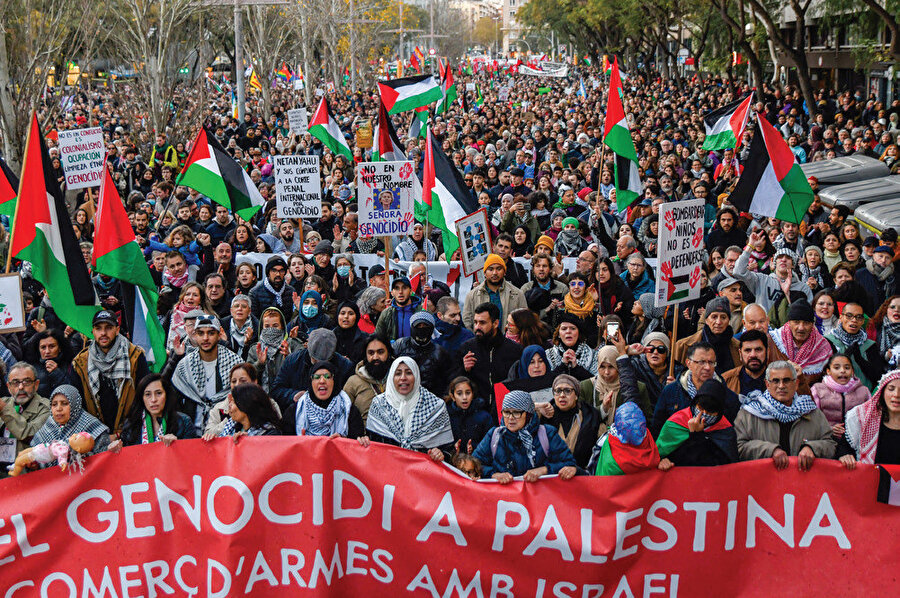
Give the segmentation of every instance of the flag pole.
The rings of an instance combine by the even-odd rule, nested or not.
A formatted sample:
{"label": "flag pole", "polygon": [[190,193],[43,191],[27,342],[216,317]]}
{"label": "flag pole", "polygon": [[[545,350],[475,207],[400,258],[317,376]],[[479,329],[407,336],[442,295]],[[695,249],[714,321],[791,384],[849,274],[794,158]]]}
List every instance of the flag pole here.
{"label": "flag pole", "polygon": [[669,360],[670,358],[668,374],[670,378],[674,376],[674,370],[675,360],[673,356],[675,344],[677,337],[678,322],[680,314],[678,308],[678,304],[675,304],[673,319],[673,327],[670,344],[672,350],[669,351]]}
{"label": "flag pole", "polygon": [[[19,186],[17,192],[16,206],[10,228],[10,237],[9,246],[5,269],[5,273],[9,275],[11,264],[15,223],[21,204],[22,188],[24,184],[24,176],[30,143],[31,132],[33,127],[29,125],[26,137],[25,150],[22,160],[22,167],[20,173]],[[36,114],[34,110],[32,112],[32,123],[36,122]]]}
{"label": "flag pole", "polygon": [[384,251],[385,267],[385,289],[388,299],[390,296],[390,275],[389,264],[391,249],[391,237],[387,235],[384,239],[385,253]]}

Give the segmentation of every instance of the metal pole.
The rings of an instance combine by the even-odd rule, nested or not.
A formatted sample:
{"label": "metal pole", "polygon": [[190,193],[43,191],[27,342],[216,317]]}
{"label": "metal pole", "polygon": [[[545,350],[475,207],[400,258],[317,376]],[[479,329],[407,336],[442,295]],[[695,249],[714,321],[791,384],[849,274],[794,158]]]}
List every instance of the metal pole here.
{"label": "metal pole", "polygon": [[354,94],[356,91],[356,72],[355,37],[354,20],[356,17],[354,0],[350,0],[350,41],[351,75],[351,90]]}
{"label": "metal pole", "polygon": [[403,47],[403,11],[404,3],[401,1],[399,9],[399,29],[398,52],[398,60],[402,61]]}
{"label": "metal pole", "polygon": [[[430,50],[434,50],[433,56],[437,56],[437,52],[434,46],[434,0],[429,3],[430,15],[430,39],[429,39],[431,47],[429,51],[429,55],[432,55]],[[431,64],[432,76],[434,73],[434,62],[432,59]]]}
{"label": "metal pole", "polygon": [[241,7],[240,0],[234,0],[234,26],[235,48],[235,70],[237,89],[237,94],[238,116],[239,123],[243,123],[245,112],[245,93],[242,44],[242,28]]}

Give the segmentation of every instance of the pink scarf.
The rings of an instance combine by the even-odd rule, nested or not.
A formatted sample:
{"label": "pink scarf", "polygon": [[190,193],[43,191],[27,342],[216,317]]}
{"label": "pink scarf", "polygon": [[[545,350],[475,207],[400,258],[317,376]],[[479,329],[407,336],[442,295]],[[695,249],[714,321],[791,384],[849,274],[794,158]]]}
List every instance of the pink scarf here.
{"label": "pink scarf", "polygon": [[861,406],[859,452],[860,456],[859,462],[873,464],[877,449],[880,426],[882,422],[882,412],[880,406],[880,401],[886,385],[893,380],[900,379],[900,370],[895,370],[884,375],[880,381],[872,398]]}
{"label": "pink scarf", "polygon": [[187,268],[185,271],[180,277],[176,278],[171,276],[168,271],[164,271],[163,276],[164,282],[176,288],[181,288],[187,281],[189,273]]}

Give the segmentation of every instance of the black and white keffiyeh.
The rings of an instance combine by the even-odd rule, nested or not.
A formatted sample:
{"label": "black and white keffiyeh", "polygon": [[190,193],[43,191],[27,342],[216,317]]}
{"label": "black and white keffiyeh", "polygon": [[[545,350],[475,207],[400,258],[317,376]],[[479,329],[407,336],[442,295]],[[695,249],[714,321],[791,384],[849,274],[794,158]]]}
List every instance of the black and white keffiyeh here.
{"label": "black and white keffiyeh", "polygon": [[58,425],[51,415],[30,441],[31,446],[59,441],[67,442],[73,434],[85,432],[91,435],[95,441],[95,446],[91,453],[106,451],[109,441],[109,429],[95,417],[84,411],[83,400],[78,390],[70,385],[60,385],[50,395],[51,399],[58,394],[64,395],[69,402],[70,414],[69,420],[62,426]]}
{"label": "black and white keffiyeh", "polygon": [[791,405],[786,405],[777,400],[768,392],[753,391],[748,396],[742,408],[753,415],[762,419],[771,420],[776,420],[782,423],[790,423],[815,410],[817,406],[810,396],[796,394]]}
{"label": "black and white keffiyeh", "polygon": [[101,384],[101,376],[106,377],[115,385],[117,394],[121,394],[123,384],[131,375],[131,367],[129,359],[129,342],[123,335],[118,335],[107,353],[104,353],[96,342],[91,343],[88,350],[88,358],[87,367],[89,387],[93,396],[99,396]]}
{"label": "black and white keffiyeh", "polygon": [[328,405],[324,408],[318,405],[310,396],[308,392],[303,394],[298,401],[296,415],[296,435],[329,436],[336,434],[346,437],[348,433],[348,421],[351,404],[351,400],[345,392],[341,392],[330,399]]}
{"label": "black and white keffiyeh", "polygon": [[209,412],[215,404],[225,399],[230,390],[229,383],[230,372],[234,365],[241,363],[240,357],[230,350],[220,345],[218,349],[216,373],[218,378],[216,387],[218,391],[212,396],[206,396],[206,372],[199,350],[187,353],[175,369],[172,378],[172,384],[189,399],[198,404],[197,414],[194,422],[198,432],[202,431]]}

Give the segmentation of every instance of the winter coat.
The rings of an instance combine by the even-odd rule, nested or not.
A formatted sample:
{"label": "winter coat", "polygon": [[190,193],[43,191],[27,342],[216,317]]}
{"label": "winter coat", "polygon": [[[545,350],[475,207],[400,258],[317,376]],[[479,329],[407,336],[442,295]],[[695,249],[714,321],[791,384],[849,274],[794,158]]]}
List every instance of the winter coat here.
{"label": "winter coat", "polygon": [[[263,311],[269,307],[278,307],[273,293],[266,289],[261,279],[251,290],[249,294],[251,302],[251,313],[255,318],[259,319]],[[295,290],[291,285],[284,283],[280,292],[282,299],[282,305],[281,310],[289,321],[294,308],[293,297]]]}
{"label": "winter coat", "polygon": [[[286,356],[274,381],[271,385],[269,394],[278,404],[284,413],[290,405],[296,393],[307,389],[309,385],[312,365],[308,350],[304,348]],[[353,364],[345,357],[335,352],[328,361],[335,366],[338,373],[335,382],[335,386],[342,387],[347,379],[353,374]]]}
{"label": "winter coat", "polygon": [[646,293],[655,293],[655,283],[647,267],[645,270],[637,281],[633,281],[630,276],[630,274],[627,270],[621,273],[620,277],[630,290],[634,298],[640,298],[640,296]]}
{"label": "winter coat", "polygon": [[474,338],[474,334],[472,332],[461,325],[453,325],[436,318],[435,329],[438,334],[432,341],[446,350],[452,355],[455,355],[463,343]]}
{"label": "winter coat", "polygon": [[[645,385],[651,405],[654,409],[665,384],[668,373],[668,368],[666,369],[662,382],[651,368],[644,355],[630,356],[629,357],[637,381],[641,382]],[[676,363],[674,368],[673,375],[677,379],[685,369],[681,364]]]}
{"label": "winter coat", "polygon": [[[508,280],[504,280],[499,292],[501,305],[500,332],[505,332],[505,325],[509,314],[513,311],[520,308],[527,308],[525,297],[521,290],[515,286]],[[469,330],[473,329],[475,308],[481,304],[490,302],[490,295],[485,281],[470,290],[465,299],[462,315],[462,321]]]}
{"label": "winter coat", "polygon": [[[478,338],[474,338],[462,344],[456,356],[457,370],[454,375],[463,375],[469,377],[475,384],[477,393],[488,400],[491,410],[494,406],[494,383],[505,380],[511,366],[521,358],[523,347],[498,333],[486,343],[480,342]],[[462,362],[465,355],[470,351],[474,354],[476,361],[475,367],[471,371],[466,372]]]}
{"label": "winter coat", "polygon": [[[763,419],[742,409],[738,414],[735,423],[739,455],[742,461],[770,458],[779,445],[780,433],[780,423],[773,419]],[[797,456],[804,446],[810,446],[816,458],[833,458],[836,448],[836,443],[832,436],[831,427],[821,410],[817,409],[804,415],[792,422],[789,436],[790,440],[789,456]]]}
{"label": "winter coat", "polygon": [[565,466],[576,466],[575,459],[568,447],[551,426],[544,426],[547,435],[549,455],[545,454],[538,437],[538,418],[532,414],[526,426],[533,433],[534,465],[531,465],[525,453],[525,448],[518,434],[510,432],[507,428],[501,427],[500,436],[496,451],[492,452],[491,447],[494,428],[490,429],[472,455],[483,464],[483,478],[489,478],[495,473],[509,473],[515,476],[521,476],[531,469],[546,466],[549,474],[556,474]]}
{"label": "winter coat", "polygon": [[392,341],[401,337],[401,328],[399,318],[405,318],[406,328],[409,328],[409,318],[417,311],[422,310],[422,299],[415,295],[411,295],[409,305],[398,307],[392,299],[390,306],[389,306],[382,311],[376,324],[376,332],[385,335]]}
{"label": "winter coat", "polygon": [[343,388],[359,411],[365,424],[370,406],[375,396],[384,392],[385,386],[382,382],[372,378],[365,369],[363,360],[355,365],[355,372],[347,381]]}
{"label": "winter coat", "polygon": [[855,407],[868,401],[871,397],[870,391],[856,378],[852,378],[849,384],[851,388],[845,392],[835,390],[824,380],[812,386],[811,395],[815,403],[823,413],[830,425],[843,423],[848,412]]}
{"label": "winter coat", "polygon": [[[675,381],[665,386],[662,391],[657,402],[652,419],[648,426],[654,437],[658,436],[659,432],[666,421],[676,412],[692,405],[694,400],[688,393],[686,380],[691,374],[689,370],[685,370]],[[725,398],[725,406],[724,415],[730,422],[734,422],[741,407],[740,400],[735,393],[729,390]]]}
{"label": "winter coat", "polygon": [[867,339],[860,345],[854,345],[852,349],[848,349],[832,331],[825,338],[832,344],[835,353],[842,353],[849,357],[853,366],[855,376],[860,380],[862,384],[871,390],[873,390],[881,376],[888,368],[881,354],[878,346],[874,341]]}
{"label": "winter coat", "polygon": [[421,384],[430,391],[437,396],[445,396],[448,387],[450,369],[448,365],[452,360],[450,353],[432,341],[424,346],[417,345],[411,337],[405,337],[393,342],[393,348],[396,357],[408,356],[413,358],[419,367]]}
{"label": "winter coat", "polygon": [[487,433],[492,427],[492,419],[490,414],[487,410],[487,401],[477,396],[467,409],[462,409],[452,401],[447,404],[447,408],[453,433],[454,440],[460,441],[460,451],[465,452],[469,441],[471,441],[473,448],[478,446]]}
{"label": "winter coat", "polygon": [[[172,413],[173,419],[167,426],[166,434],[170,434],[174,435],[179,439],[190,439],[197,438],[194,422],[188,415],[177,411]],[[141,444],[143,417],[137,425],[132,425],[130,421],[125,423],[121,436],[122,441],[124,446],[132,446]]]}
{"label": "winter coat", "polygon": [[636,380],[630,360],[627,356],[619,356],[616,360],[616,364],[619,374],[620,389],[612,399],[612,408],[606,413],[602,406],[603,396],[596,392],[594,378],[583,380],[580,385],[580,400],[597,408],[601,419],[599,433],[601,437],[613,423],[615,410],[625,402],[635,402],[647,418],[651,413],[650,402],[646,387]]}
{"label": "winter coat", "polygon": [[[583,401],[578,401],[574,408],[577,412],[575,418],[578,422],[578,427],[573,446],[563,435],[562,416],[554,401],[550,401],[555,411],[552,418],[541,418],[541,424],[554,428],[564,441],[571,449],[577,465],[582,468],[586,468],[591,456],[593,447],[600,435],[601,419],[599,411],[589,404]],[[574,432],[574,420],[569,429],[569,435]]]}

